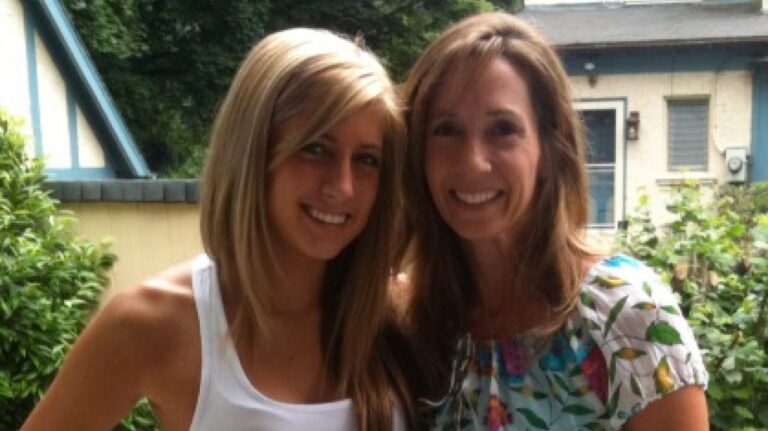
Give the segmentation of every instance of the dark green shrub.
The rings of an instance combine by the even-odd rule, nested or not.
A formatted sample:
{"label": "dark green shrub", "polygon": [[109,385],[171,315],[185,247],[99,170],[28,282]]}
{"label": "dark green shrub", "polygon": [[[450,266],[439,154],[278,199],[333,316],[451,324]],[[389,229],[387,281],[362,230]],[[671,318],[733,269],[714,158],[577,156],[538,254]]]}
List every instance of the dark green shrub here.
{"label": "dark green shrub", "polygon": [[[18,123],[0,109],[0,431],[17,429],[53,379],[71,344],[82,329],[107,281],[107,271],[115,261],[115,255],[109,252],[106,244],[93,244],[75,237],[70,227],[72,215],[57,209],[57,203],[44,188],[43,162],[26,156],[24,140],[19,131]],[[122,426],[127,429],[155,429],[146,405],[142,410],[138,410]]]}
{"label": "dark green shrub", "polygon": [[650,221],[647,195],[642,196],[635,215],[629,218],[629,229],[618,236],[625,251],[653,266],[662,274],[680,296],[684,311],[698,339],[710,377],[707,396],[712,430],[768,430],[768,236],[768,183],[759,183],[749,187],[729,187],[722,190],[711,200],[702,198],[701,190],[693,183],[682,186],[674,192],[667,208],[674,216],[672,222],[657,230]]}

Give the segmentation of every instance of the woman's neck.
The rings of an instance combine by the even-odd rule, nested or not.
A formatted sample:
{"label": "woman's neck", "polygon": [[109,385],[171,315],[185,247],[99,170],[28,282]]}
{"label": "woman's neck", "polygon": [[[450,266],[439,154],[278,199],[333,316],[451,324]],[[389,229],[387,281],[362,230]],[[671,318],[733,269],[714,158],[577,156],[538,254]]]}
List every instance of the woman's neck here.
{"label": "woman's neck", "polygon": [[477,241],[467,245],[468,256],[473,269],[479,302],[469,311],[470,331],[484,338],[505,337],[520,334],[540,326],[548,320],[549,305],[542,295],[537,294],[535,287],[528,286],[526,280],[520,276],[520,254],[516,242],[497,239],[490,241]]}

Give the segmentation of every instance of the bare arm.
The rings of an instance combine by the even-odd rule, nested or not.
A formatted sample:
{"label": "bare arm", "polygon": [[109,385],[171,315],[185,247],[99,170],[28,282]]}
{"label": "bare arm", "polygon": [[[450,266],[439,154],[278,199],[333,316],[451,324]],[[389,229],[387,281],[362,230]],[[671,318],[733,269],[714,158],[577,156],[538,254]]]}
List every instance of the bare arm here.
{"label": "bare arm", "polygon": [[116,295],[86,328],[75,343],[54,381],[41,401],[35,408],[22,427],[23,431],[76,429],[81,430],[108,430],[118,422],[135,404],[143,392],[144,369],[152,362],[151,352],[144,335],[150,326],[141,294],[136,291]]}
{"label": "bare arm", "polygon": [[630,418],[623,428],[628,431],[709,431],[708,412],[704,390],[698,386],[688,386],[677,390],[647,405],[645,409]]}

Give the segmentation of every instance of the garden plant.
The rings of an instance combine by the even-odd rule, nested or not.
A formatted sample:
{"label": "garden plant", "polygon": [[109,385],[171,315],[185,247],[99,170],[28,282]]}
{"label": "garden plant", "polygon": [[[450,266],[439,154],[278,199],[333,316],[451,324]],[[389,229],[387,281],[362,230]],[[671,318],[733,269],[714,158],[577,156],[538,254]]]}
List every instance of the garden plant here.
{"label": "garden plant", "polygon": [[628,218],[628,230],[619,233],[620,246],[628,253],[654,267],[679,295],[683,312],[694,330],[710,377],[707,395],[712,430],[768,430],[768,183],[757,183],[751,186],[731,186],[723,188],[712,196],[695,183],[686,183],[672,192],[667,207],[672,216],[672,221],[658,227],[650,220],[650,197],[642,194],[634,215]]}

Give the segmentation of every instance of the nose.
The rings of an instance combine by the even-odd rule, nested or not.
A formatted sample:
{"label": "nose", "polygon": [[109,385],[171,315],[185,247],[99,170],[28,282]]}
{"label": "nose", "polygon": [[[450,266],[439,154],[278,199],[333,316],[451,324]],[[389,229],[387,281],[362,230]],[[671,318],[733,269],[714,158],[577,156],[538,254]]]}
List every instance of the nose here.
{"label": "nose", "polygon": [[330,165],[322,186],[322,191],[323,195],[335,201],[343,201],[354,196],[354,178],[352,170],[352,160],[348,158],[341,158]]}
{"label": "nose", "polygon": [[487,172],[491,170],[491,165],[487,147],[481,136],[468,135],[460,147],[461,149],[458,155],[457,163],[469,172],[474,173],[483,172]]}

